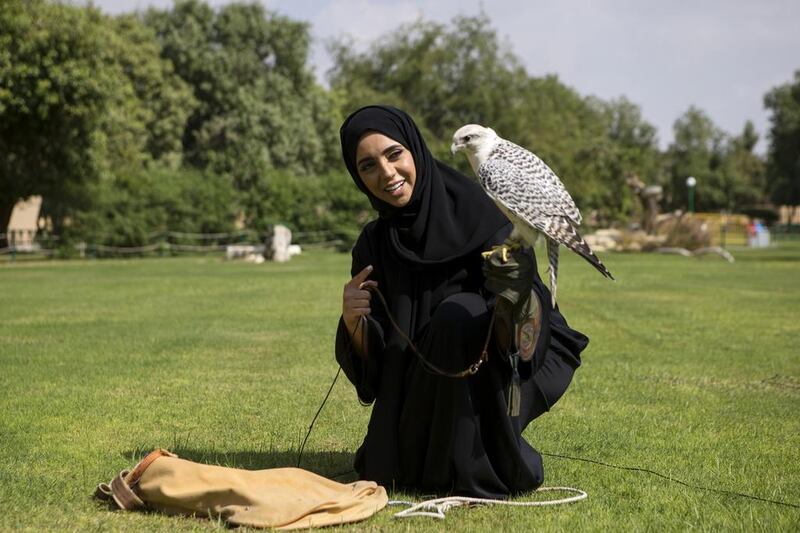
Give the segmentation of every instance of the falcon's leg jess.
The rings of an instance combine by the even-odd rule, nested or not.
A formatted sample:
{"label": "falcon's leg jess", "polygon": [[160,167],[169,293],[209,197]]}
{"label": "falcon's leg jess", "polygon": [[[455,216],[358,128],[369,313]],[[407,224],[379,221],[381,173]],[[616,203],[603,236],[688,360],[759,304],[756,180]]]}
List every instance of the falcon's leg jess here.
{"label": "falcon's leg jess", "polygon": [[556,305],[557,277],[559,248],[559,243],[548,238],[546,240],[549,263],[550,283],[552,302],[554,309]]}

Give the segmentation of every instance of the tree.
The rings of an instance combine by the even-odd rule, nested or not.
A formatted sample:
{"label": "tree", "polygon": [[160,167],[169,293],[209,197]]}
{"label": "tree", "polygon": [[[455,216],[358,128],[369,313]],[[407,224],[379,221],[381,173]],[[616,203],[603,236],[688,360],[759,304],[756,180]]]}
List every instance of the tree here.
{"label": "tree", "polygon": [[162,56],[172,62],[179,76],[192,87],[199,104],[189,117],[183,138],[187,161],[192,166],[228,176],[233,184],[243,195],[250,222],[254,222],[255,205],[260,202],[258,196],[266,190],[266,177],[274,169],[284,170],[295,176],[324,172],[338,162],[338,121],[331,99],[315,82],[306,62],[310,37],[307,25],[267,11],[258,3],[230,3],[217,11],[199,0],[178,1],[170,11],[150,9],[142,19],[154,29],[162,45]]}
{"label": "tree", "polygon": [[46,201],[56,201],[59,207],[81,203],[81,186],[97,178],[96,160],[90,155],[97,146],[95,135],[109,96],[117,84],[103,63],[101,53],[103,32],[99,29],[100,13],[95,10],[78,8],[36,0],[29,2],[14,0],[0,5],[0,181],[0,230],[5,231],[11,211],[18,200],[36,194],[44,195]]}
{"label": "tree", "polygon": [[623,97],[616,100],[606,101],[589,97],[588,103],[598,116],[603,129],[593,133],[595,139],[588,139],[576,155],[576,162],[581,166],[574,172],[581,178],[575,182],[575,194],[583,199],[584,203],[596,210],[599,218],[607,222],[627,219],[639,205],[626,180],[633,175],[642,177],[647,184],[659,183],[661,179],[661,157],[659,152],[656,127],[644,120],[639,107]]}
{"label": "tree", "polygon": [[447,156],[452,134],[459,127],[467,123],[482,123],[493,127],[500,132],[511,131],[506,126],[520,109],[527,80],[527,76],[516,57],[500,42],[486,14],[473,17],[456,17],[450,26],[420,20],[403,26],[388,40],[382,39],[371,44],[364,53],[355,52],[349,41],[340,40],[330,46],[335,63],[330,74],[331,88],[339,94],[343,105],[342,113],[346,114],[363,105],[377,103],[391,103],[408,111],[416,120],[435,154],[441,157]]}
{"label": "tree", "polygon": [[769,180],[768,188],[775,203],[781,205],[800,206],[800,70],[796,70],[793,81],[774,88],[766,94],[764,99],[765,107],[771,112],[767,164],[767,173]]}
{"label": "tree", "polygon": [[111,110],[104,117],[103,132],[113,152],[106,159],[118,166],[122,163],[155,162],[169,168],[178,168],[183,161],[183,151],[182,140],[188,118],[197,105],[190,86],[175,74],[172,63],[159,57],[161,49],[154,32],[133,15],[123,15],[105,20],[109,33],[106,44],[107,63],[114,66],[118,76],[124,81],[120,91],[112,95]]}
{"label": "tree", "polygon": [[170,65],[157,57],[158,46],[153,36],[134,19],[125,17],[116,20],[102,15],[98,10],[36,0],[28,2],[14,0],[0,5],[0,181],[0,230],[5,230],[12,207],[20,199],[38,193],[44,197],[44,211],[51,216],[58,232],[65,217],[89,206],[92,196],[86,188],[119,168],[164,159],[180,160],[182,124],[191,105],[191,96],[186,85],[172,75]]}
{"label": "tree", "polygon": [[687,195],[686,179],[690,176],[696,177],[697,183],[697,202],[698,210],[709,209],[726,206],[727,202],[723,185],[723,173],[721,168],[724,157],[725,133],[716,126],[708,115],[698,108],[691,106],[673,125],[674,139],[668,150],[669,166],[670,171],[669,182],[665,184],[665,192],[669,205],[673,208],[685,208]]}
{"label": "tree", "polygon": [[746,123],[740,136],[730,136],[717,127],[706,113],[692,106],[674,125],[675,140],[668,150],[670,181],[667,185],[667,195],[673,208],[684,208],[687,194],[686,178],[693,175],[697,181],[697,210],[712,210],[721,209],[732,211],[757,204],[763,200],[763,162],[753,151],[758,139],[751,121]]}
{"label": "tree", "polygon": [[[532,150],[550,165],[563,180],[581,208],[602,210],[608,218],[617,218],[626,211],[630,195],[624,187],[623,169],[630,161],[619,161],[613,169],[609,161],[620,159],[617,148],[627,144],[628,139],[613,140],[609,137],[613,128],[621,132],[628,127],[620,122],[613,126],[613,108],[585,98],[553,76],[537,78],[528,75],[515,55],[500,41],[487,16],[482,14],[474,17],[457,17],[448,25],[422,21],[403,26],[388,40],[382,39],[371,44],[365,52],[355,52],[349,41],[341,40],[331,46],[334,63],[330,76],[332,89],[339,95],[344,115],[363,105],[377,102],[394,103],[414,116],[435,155],[448,161],[452,133],[465,123],[478,123],[493,128],[503,137]],[[655,131],[636,114],[629,119],[639,130],[628,133],[642,146],[629,148],[641,151],[643,158],[653,157]],[[460,158],[452,163],[468,174],[472,173],[465,161]],[[611,175],[614,185],[610,187],[602,181]],[[618,115],[627,119],[631,105]],[[639,167],[651,165],[642,161]]]}
{"label": "tree", "polygon": [[725,150],[722,168],[725,179],[723,183],[725,195],[727,199],[727,208],[731,210],[740,210],[745,207],[752,207],[764,203],[767,199],[764,161],[754,150],[758,140],[758,135],[752,122],[747,120],[740,136],[729,137]]}

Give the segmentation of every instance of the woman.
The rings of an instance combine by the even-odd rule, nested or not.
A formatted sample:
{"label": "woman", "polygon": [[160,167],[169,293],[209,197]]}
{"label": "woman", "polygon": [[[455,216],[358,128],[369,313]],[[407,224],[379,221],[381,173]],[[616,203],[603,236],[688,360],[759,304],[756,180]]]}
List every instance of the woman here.
{"label": "woman", "polygon": [[[401,110],[384,106],[369,106],[352,113],[340,130],[344,161],[357,187],[368,197],[379,217],[364,228],[352,252],[352,280],[345,285],[342,314],[337,332],[336,357],[364,404],[374,403],[366,437],[355,457],[355,468],[361,477],[389,487],[499,499],[538,487],[544,481],[541,457],[520,435],[529,422],[546,411],[562,395],[580,361],[579,355],[589,339],[569,328],[557,309],[545,308],[538,345],[540,367],[519,363],[521,402],[518,416],[509,416],[507,402],[511,371],[507,361],[493,353],[476,374],[464,379],[439,376],[416,355],[390,321],[385,309],[369,289],[377,287],[386,298],[390,315],[427,361],[436,367],[455,374],[479,359],[488,332],[494,296],[483,289],[482,253],[503,242],[512,230],[511,225],[475,182],[433,158],[412,119]],[[540,302],[549,306],[550,294],[537,275],[533,289]]]}

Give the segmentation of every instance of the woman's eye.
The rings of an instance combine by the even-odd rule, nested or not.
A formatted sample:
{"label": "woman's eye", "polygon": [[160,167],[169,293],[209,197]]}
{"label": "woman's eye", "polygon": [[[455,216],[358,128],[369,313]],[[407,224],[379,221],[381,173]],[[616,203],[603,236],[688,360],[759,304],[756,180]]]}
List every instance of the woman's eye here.
{"label": "woman's eye", "polygon": [[365,172],[366,172],[370,170],[374,167],[374,163],[370,162],[366,162],[360,166],[360,171]]}
{"label": "woman's eye", "polygon": [[401,155],[402,154],[402,150],[398,150],[391,152],[389,155],[389,159],[393,161],[398,159]]}

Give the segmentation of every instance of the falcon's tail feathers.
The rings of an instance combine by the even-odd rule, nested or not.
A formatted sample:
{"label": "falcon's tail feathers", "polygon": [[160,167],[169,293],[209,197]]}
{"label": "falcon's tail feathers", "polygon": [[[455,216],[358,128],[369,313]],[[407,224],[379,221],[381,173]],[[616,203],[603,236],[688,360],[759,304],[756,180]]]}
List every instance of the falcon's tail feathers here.
{"label": "falcon's tail feathers", "polygon": [[546,239],[548,256],[552,306],[555,308],[556,304],[557,278],[558,266],[559,244],[558,242],[548,238]]}
{"label": "falcon's tail feathers", "polygon": [[570,235],[565,235],[561,242],[563,244],[571,250],[581,256],[603,275],[611,280],[615,279],[610,272],[589,246],[577,230],[572,224],[565,225],[572,230]]}
{"label": "falcon's tail feathers", "polygon": [[615,279],[610,272],[602,262],[589,247],[587,243],[581,238],[580,243],[576,243],[576,248],[571,248],[593,266],[597,270],[606,277],[614,281]]}

